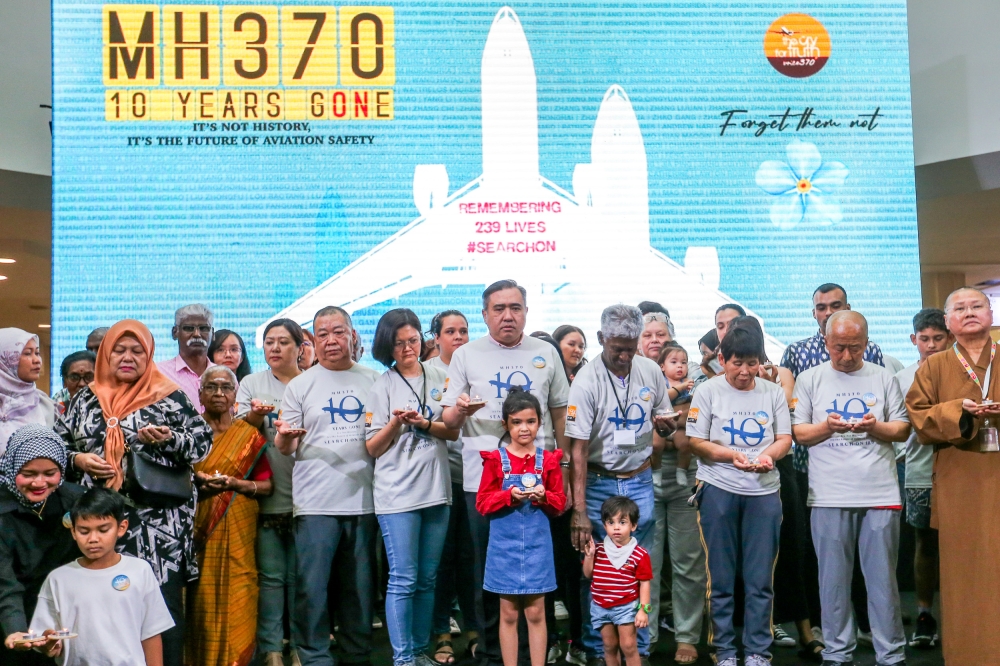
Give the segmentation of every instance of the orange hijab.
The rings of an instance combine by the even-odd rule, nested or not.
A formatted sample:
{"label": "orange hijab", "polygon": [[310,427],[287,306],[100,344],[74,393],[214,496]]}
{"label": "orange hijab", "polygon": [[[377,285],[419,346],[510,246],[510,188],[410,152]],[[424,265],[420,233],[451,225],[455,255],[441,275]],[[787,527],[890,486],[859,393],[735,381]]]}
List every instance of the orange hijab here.
{"label": "orange hijab", "polygon": [[[107,487],[118,491],[125,480],[121,462],[125,454],[125,440],[119,422],[133,412],[157,402],[179,389],[178,385],[161,373],[153,361],[155,346],[152,334],[144,324],[135,320],[121,320],[109,329],[98,350],[95,371],[95,380],[89,386],[97,397],[107,426],[104,449],[105,460],[113,465],[115,472]],[[145,372],[132,384],[121,383],[115,378],[111,363],[111,353],[118,341],[126,335],[136,338],[147,353],[148,363]]]}

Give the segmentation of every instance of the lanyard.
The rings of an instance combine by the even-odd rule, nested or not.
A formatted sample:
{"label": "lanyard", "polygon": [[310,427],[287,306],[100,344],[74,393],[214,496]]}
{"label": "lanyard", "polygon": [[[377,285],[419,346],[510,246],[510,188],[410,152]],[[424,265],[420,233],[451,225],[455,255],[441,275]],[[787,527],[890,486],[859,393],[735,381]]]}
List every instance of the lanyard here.
{"label": "lanyard", "polygon": [[996,342],[991,342],[991,351],[990,360],[984,380],[985,384],[981,383],[976,373],[970,364],[958,350],[957,341],[953,346],[955,353],[963,367],[973,381],[981,390],[983,399],[986,400],[989,389],[993,361],[996,355],[997,347]]}
{"label": "lanyard", "polygon": [[622,420],[626,419],[627,409],[629,402],[630,379],[631,375],[631,366],[625,382],[625,401],[624,406],[619,399],[615,382],[611,374],[606,365],[604,365],[615,399],[620,409],[619,416]]}
{"label": "lanyard", "polygon": [[424,366],[420,362],[422,383],[422,395],[418,395],[414,390],[412,386],[401,373],[395,364],[393,368],[408,387],[418,402],[418,412],[420,416],[425,418],[424,410],[426,403],[426,396],[427,384]]}

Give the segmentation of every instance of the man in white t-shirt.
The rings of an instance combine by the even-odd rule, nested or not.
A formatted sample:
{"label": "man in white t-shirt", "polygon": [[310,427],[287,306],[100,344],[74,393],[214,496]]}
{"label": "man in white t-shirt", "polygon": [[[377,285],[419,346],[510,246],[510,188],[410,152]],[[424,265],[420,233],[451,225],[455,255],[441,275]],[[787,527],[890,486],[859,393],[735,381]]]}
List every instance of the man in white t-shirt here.
{"label": "man in white t-shirt", "polygon": [[[936,621],[931,612],[938,579],[938,531],[930,526],[932,480],[934,447],[920,444],[914,430],[905,443],[905,476],[904,481],[906,522],[914,528],[916,540],[914,573],[918,610],[915,631],[909,643],[910,647],[925,648],[935,647],[939,639]],[[948,330],[944,311],[926,307],[913,317],[913,334],[909,337],[918,350],[919,360],[895,374],[904,397],[913,384],[916,372],[926,359],[937,352],[947,350],[955,340]]]}
{"label": "man in white t-shirt", "polygon": [[868,343],[868,327],[865,318],[857,312],[842,309],[827,319],[825,342],[831,360],[802,372],[797,378],[792,401],[793,436],[798,444],[809,448],[809,484],[808,503],[811,509],[811,530],[819,566],[825,663],[850,663],[856,644],[856,625],[851,611],[850,594],[856,543],[869,597],[870,620],[878,664],[886,666],[904,661],[904,637],[896,575],[901,503],[893,443],[905,441],[911,431],[900,387],[895,377],[881,366],[863,361]]}
{"label": "man in white t-shirt", "polygon": [[734,597],[738,574],[742,574],[745,589],[743,642],[746,666],[769,666],[771,657],[773,594],[773,573],[778,553],[782,515],[779,472],[774,465],[791,449],[791,423],[784,393],[778,385],[757,376],[764,355],[763,338],[745,327],[727,331],[718,351],[725,372],[702,383],[694,394],[687,418],[687,433],[693,453],[699,457],[697,493],[699,520],[709,571],[709,608],[712,625],[711,638],[718,666],[737,666],[737,653],[734,623]]}
{"label": "man in white t-shirt", "polygon": [[365,400],[379,373],[352,361],[352,351],[357,338],[348,312],[330,305],[316,313],[313,326],[319,363],[290,381],[285,389],[280,417],[276,422],[275,446],[285,455],[294,455],[292,487],[297,572],[295,609],[292,613],[295,642],[302,665],[333,666],[329,638],[331,631],[327,592],[335,558],[339,551],[338,568],[339,641],[345,664],[370,662],[373,594],[371,565],[376,527],[372,487],[374,463],[365,446]]}
{"label": "man in white t-shirt", "polygon": [[[639,521],[634,535],[641,547],[651,550],[654,536],[654,492],[651,466],[654,450],[662,450],[664,439],[675,428],[675,420],[665,415],[671,411],[664,375],[656,363],[637,354],[644,323],[640,309],[620,304],[607,307],[602,313],[598,342],[603,346],[602,354],[580,370],[571,386],[567,419],[567,434],[571,442],[573,515],[571,531],[575,547],[582,552],[591,538],[598,543],[605,538],[600,507],[611,496],[625,495],[639,506]],[[603,660],[603,641],[590,622],[589,587],[585,587],[588,598],[582,603],[584,648],[589,660]],[[649,633],[647,627],[637,630],[638,653],[645,658],[649,653]]]}
{"label": "man in white t-shirt", "polygon": [[[489,520],[476,511],[475,500],[482,476],[483,464],[480,452],[497,449],[502,435],[501,410],[509,388],[519,386],[533,394],[550,417],[558,445],[567,453],[569,446],[564,434],[569,385],[559,352],[547,342],[524,335],[526,312],[526,291],[513,280],[501,280],[490,285],[483,293],[483,317],[489,331],[488,335],[455,349],[448,368],[442,420],[449,428],[462,430],[463,452],[463,485],[475,553],[476,603],[482,611],[483,632],[477,653],[483,666],[498,666],[502,664],[499,642],[499,595],[482,590],[486,552],[489,539]],[[540,427],[535,445],[544,448],[544,433]]]}

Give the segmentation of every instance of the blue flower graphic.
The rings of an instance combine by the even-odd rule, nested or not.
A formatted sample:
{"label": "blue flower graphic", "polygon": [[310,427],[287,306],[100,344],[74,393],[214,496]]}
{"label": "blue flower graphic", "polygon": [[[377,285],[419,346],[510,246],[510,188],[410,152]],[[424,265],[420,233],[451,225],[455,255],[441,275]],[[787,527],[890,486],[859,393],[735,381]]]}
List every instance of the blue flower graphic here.
{"label": "blue flower graphic", "polygon": [[830,194],[845,182],[849,172],[848,168],[841,162],[824,162],[815,144],[795,139],[786,147],[787,161],[770,160],[762,163],[756,172],[756,183],[766,192],[776,197],[770,209],[770,218],[773,224],[783,230],[791,229],[803,222],[824,226],[839,223],[843,217],[839,202]]}

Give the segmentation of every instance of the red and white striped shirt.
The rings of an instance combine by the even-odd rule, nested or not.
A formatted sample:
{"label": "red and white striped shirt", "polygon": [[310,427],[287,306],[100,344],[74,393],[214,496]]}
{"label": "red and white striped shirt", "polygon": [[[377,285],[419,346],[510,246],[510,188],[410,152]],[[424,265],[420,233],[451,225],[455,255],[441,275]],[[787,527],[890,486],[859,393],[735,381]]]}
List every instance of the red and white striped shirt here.
{"label": "red and white striped shirt", "polygon": [[592,599],[602,608],[610,608],[636,601],[639,597],[639,581],[652,580],[653,576],[649,554],[645,549],[637,545],[621,569],[615,569],[607,556],[603,543],[596,543],[595,548],[595,557],[591,589]]}

